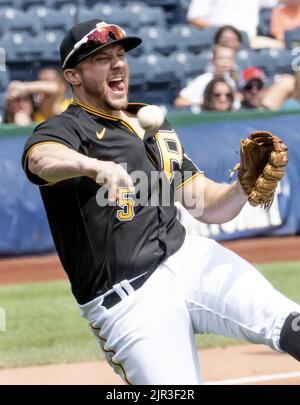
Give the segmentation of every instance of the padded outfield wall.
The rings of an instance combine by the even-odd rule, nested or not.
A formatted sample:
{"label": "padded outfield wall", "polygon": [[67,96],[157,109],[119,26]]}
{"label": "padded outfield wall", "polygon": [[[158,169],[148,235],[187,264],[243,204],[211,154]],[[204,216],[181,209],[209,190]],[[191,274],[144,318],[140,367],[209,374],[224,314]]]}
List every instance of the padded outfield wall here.
{"label": "padded outfield wall", "polygon": [[[187,154],[206,175],[216,181],[228,182],[229,171],[238,161],[239,139],[245,137],[252,131],[262,129],[271,131],[281,136],[289,148],[289,164],[287,170],[287,174],[281,182],[272,207],[268,210],[251,207],[247,204],[236,219],[222,225],[207,225],[191,222],[192,231],[211,237],[217,240],[225,240],[255,236],[282,235],[292,235],[300,232],[300,112],[266,113],[248,112],[193,115],[189,113],[170,113],[169,118],[181,140]],[[11,125],[2,125],[0,129],[0,255],[5,256],[9,255],[38,254],[54,250],[53,243],[38,188],[34,186],[27,181],[20,165],[21,153],[27,136],[31,133],[32,127],[21,128]]]}

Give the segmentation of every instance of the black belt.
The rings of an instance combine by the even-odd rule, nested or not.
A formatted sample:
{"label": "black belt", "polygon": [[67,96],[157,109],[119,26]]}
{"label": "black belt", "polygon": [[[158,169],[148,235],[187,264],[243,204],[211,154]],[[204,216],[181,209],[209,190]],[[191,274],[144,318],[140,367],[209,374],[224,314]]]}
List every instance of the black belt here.
{"label": "black belt", "polygon": [[[107,309],[109,309],[115,305],[123,299],[113,290],[112,292],[104,296],[101,306],[103,306]],[[135,290],[139,289],[142,286],[152,273],[153,272],[149,271],[148,272],[137,278],[132,280],[133,281],[128,281],[132,288]],[[125,292],[129,295],[126,291]]]}

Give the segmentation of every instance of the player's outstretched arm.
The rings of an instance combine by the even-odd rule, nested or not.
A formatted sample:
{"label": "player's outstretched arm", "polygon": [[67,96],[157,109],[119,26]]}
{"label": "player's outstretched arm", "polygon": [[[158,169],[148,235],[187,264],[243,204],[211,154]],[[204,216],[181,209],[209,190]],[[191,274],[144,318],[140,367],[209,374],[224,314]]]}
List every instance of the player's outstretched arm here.
{"label": "player's outstretched arm", "polygon": [[204,184],[204,205],[203,213],[199,219],[201,222],[210,223],[224,223],[229,221],[236,217],[239,213],[247,201],[248,197],[238,180],[232,184],[225,184],[217,183],[205,177]]}
{"label": "player's outstretched arm", "polygon": [[46,181],[53,184],[63,180],[84,176],[94,179],[97,184],[104,185],[108,189],[109,199],[113,201],[119,198],[118,192],[120,186],[127,187],[129,191],[133,191],[133,185],[131,177],[120,165],[113,162],[103,161],[88,157],[65,146],[57,143],[45,143],[38,145],[31,150],[28,157],[28,167],[29,171]]}
{"label": "player's outstretched arm", "polygon": [[[180,199],[187,210],[198,220],[205,223],[213,223],[215,224],[227,222],[236,217],[247,201],[247,195],[238,181],[232,184],[225,184],[217,183],[203,176],[198,176],[194,181],[183,189],[183,195]],[[190,202],[194,202],[191,206]]]}

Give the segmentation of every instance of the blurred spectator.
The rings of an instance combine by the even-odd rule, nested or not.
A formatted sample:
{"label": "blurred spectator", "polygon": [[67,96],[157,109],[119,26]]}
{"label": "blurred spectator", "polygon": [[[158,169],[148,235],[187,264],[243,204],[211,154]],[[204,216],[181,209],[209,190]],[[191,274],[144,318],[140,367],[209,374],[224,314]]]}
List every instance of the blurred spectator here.
{"label": "blurred spectator", "polygon": [[39,95],[35,117],[35,122],[41,122],[47,119],[52,116],[59,114],[65,110],[68,106],[70,104],[70,100],[66,96],[67,89],[67,85],[63,75],[60,71],[52,68],[44,68],[39,72],[38,77],[39,84],[44,86],[43,90],[38,91]]}
{"label": "blurred spectator", "polygon": [[188,22],[200,28],[206,28],[216,26],[230,25],[234,26],[238,29],[247,32],[252,47],[266,47],[277,46],[277,42],[270,38],[260,37],[261,38],[265,38],[261,44],[262,40],[257,40],[257,28],[259,21],[259,14],[260,8],[272,8],[278,4],[278,0],[246,0],[242,1],[230,0],[191,0],[187,15]]}
{"label": "blurred spectator", "polygon": [[254,67],[246,68],[242,73],[242,77],[240,85],[242,96],[241,108],[252,109],[276,111],[280,109],[285,101],[293,94],[295,84],[295,80],[294,76],[287,74],[276,77],[274,81],[270,86],[266,87],[266,78],[262,69]]}
{"label": "blurred spectator", "polygon": [[242,46],[242,36],[239,30],[234,27],[230,25],[226,25],[222,27],[216,32],[214,39],[214,44],[216,44],[228,47],[233,49],[236,51],[240,50]]}
{"label": "blurred spectator", "polygon": [[51,68],[45,68],[39,72],[37,81],[29,82],[16,82],[10,96],[11,100],[33,95],[35,104],[34,119],[35,122],[42,122],[50,117],[61,113],[66,109],[70,102],[66,97],[67,86],[62,74],[58,70]]}
{"label": "blurred spectator", "polygon": [[234,96],[234,92],[230,86],[223,77],[216,77],[210,81],[205,89],[204,94],[202,109],[202,111],[220,111],[218,112],[231,111],[233,108]]}
{"label": "blurred spectator", "polygon": [[179,95],[174,102],[175,107],[180,108],[194,105],[198,106],[202,105],[204,91],[209,82],[216,76],[223,76],[230,86],[234,89],[237,87],[234,79],[237,76],[235,62],[235,51],[231,48],[218,45],[213,46],[212,67],[212,71],[200,75],[191,81],[185,88],[180,91]]}
{"label": "blurred spectator", "polygon": [[271,19],[271,26],[270,30],[272,35],[279,40],[284,41],[284,32],[300,26],[300,0],[284,0],[281,2],[285,4],[280,5],[272,10]]}
{"label": "blurred spectator", "polygon": [[31,95],[27,94],[20,95],[16,96],[15,93],[21,83],[17,81],[12,81],[8,86],[6,92],[4,112],[3,119],[3,123],[12,123],[23,126],[31,124],[33,121],[33,111],[34,113],[33,104],[33,100]]}
{"label": "blurred spectator", "polygon": [[269,88],[264,97],[264,104],[269,105],[269,109],[274,110],[272,111],[291,109],[300,109],[300,73],[296,72],[295,76],[286,74],[279,76],[272,86]]}
{"label": "blurred spectator", "polygon": [[265,75],[262,69],[260,69],[255,67],[251,67],[246,69],[242,72],[240,84],[240,88],[242,95],[241,108],[252,109],[266,109],[266,107],[262,105],[262,101],[263,93],[265,82]]}
{"label": "blurred spectator", "polygon": [[289,109],[300,109],[300,70],[298,70],[295,74],[295,79],[293,91],[291,92],[290,96],[283,104],[280,109],[286,110]]}

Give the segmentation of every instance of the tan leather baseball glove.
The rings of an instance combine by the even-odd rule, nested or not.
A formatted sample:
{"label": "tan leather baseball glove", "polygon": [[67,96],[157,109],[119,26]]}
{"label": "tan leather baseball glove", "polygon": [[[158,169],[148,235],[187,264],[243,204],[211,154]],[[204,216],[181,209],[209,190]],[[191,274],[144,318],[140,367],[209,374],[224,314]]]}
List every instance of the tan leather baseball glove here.
{"label": "tan leather baseball glove", "polygon": [[250,134],[247,139],[242,139],[240,143],[240,163],[237,168],[239,181],[247,194],[249,203],[253,206],[261,206],[265,208],[270,207],[273,201],[276,188],[278,183],[285,173],[285,168],[288,162],[288,149],[280,138],[267,131],[257,131]]}

